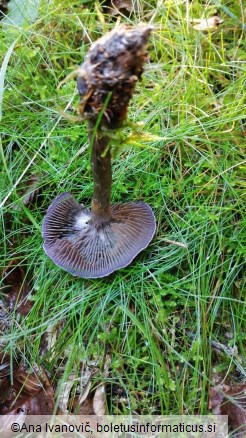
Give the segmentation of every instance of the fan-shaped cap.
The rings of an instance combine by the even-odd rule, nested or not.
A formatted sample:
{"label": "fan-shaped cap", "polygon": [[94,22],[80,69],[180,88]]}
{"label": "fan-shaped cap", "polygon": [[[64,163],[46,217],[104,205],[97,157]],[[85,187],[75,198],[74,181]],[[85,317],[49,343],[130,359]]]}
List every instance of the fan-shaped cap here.
{"label": "fan-shaped cap", "polygon": [[93,220],[92,212],[81,205],[68,193],[63,193],[56,198],[48,209],[43,224],[44,249],[47,255],[59,266],[74,275],[86,278],[97,278],[106,276],[119,269],[129,265],[138,253],[148,246],[153,237],[155,230],[155,220],[153,212],[149,205],[142,202],[119,204],[111,206],[111,216],[110,221],[98,225]]}

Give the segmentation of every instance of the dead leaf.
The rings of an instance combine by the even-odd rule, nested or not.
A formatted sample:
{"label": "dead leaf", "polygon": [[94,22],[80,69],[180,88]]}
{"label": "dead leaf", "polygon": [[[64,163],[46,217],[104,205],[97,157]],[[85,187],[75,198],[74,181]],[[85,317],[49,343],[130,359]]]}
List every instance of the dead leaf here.
{"label": "dead leaf", "polygon": [[[82,413],[86,415],[90,415],[91,409],[92,404],[89,400],[89,394],[91,386],[91,379],[95,372],[95,360],[88,364],[83,361],[82,363],[82,367],[80,376],[73,370],[64,383],[63,380],[63,376],[61,383],[58,382],[58,387],[60,387],[58,398],[58,406],[61,413],[65,413],[71,412],[77,414],[80,412],[80,408],[82,409]],[[74,390],[77,388],[76,394],[71,396],[71,391],[74,386]],[[86,402],[85,405],[82,403]]]}
{"label": "dead leaf", "polygon": [[[96,389],[94,396],[93,403],[93,409],[95,414],[98,415],[106,415],[106,397],[105,384],[100,384]],[[108,377],[109,373],[109,367],[111,360],[110,356],[107,354],[105,358],[105,361],[103,371],[103,378],[105,379]]]}
{"label": "dead leaf", "polygon": [[74,413],[81,415],[94,415],[93,404],[94,391],[91,392],[92,381],[92,377],[96,375],[98,372],[94,362],[92,370],[90,365],[84,364],[82,369],[81,382],[82,389],[80,395],[75,397],[73,403],[73,407],[72,409]]}
{"label": "dead leaf", "polygon": [[[10,316],[8,311],[5,305],[1,299],[0,302],[0,329],[2,333],[11,328],[12,324]],[[1,342],[4,343],[4,339],[1,339]]]}
{"label": "dead leaf", "polygon": [[105,386],[102,384],[96,388],[96,389],[93,400],[93,410],[95,415],[106,415],[106,403],[105,390]]}
{"label": "dead leaf", "polygon": [[31,288],[29,284],[26,279],[25,269],[20,265],[20,261],[16,259],[11,261],[8,266],[4,269],[3,274],[3,283],[5,286],[6,298],[6,302],[10,311],[14,310],[16,308],[17,312],[23,315],[27,315],[33,306],[33,302],[27,299],[28,295],[30,294]]}
{"label": "dead leaf", "polygon": [[62,318],[59,322],[54,325],[49,325],[45,331],[42,336],[40,345],[39,350],[41,358],[42,357],[48,354],[48,360],[50,360],[55,356],[56,352],[55,353],[57,340],[59,339],[59,334],[64,328],[66,323],[66,319]]}
{"label": "dead leaf", "polygon": [[11,361],[9,354],[5,353],[2,351],[0,354],[0,379],[4,378],[10,375],[10,374],[12,370],[16,370],[17,366],[18,366],[16,360],[13,360]]}
{"label": "dead leaf", "polygon": [[73,401],[72,413],[73,413],[77,415],[94,415],[95,413],[93,407],[93,393],[89,393],[91,394],[88,394],[86,399],[84,400],[82,404],[79,402],[79,398],[80,397],[76,396]]}
{"label": "dead leaf", "polygon": [[40,355],[42,356],[48,352],[51,352],[49,357],[51,360],[54,356],[54,348],[59,332],[60,327],[61,329],[61,324],[57,324],[56,326],[50,325],[47,328],[43,336],[42,341],[40,348]]}
{"label": "dead leaf", "polygon": [[24,205],[26,205],[33,204],[37,197],[40,192],[40,188],[39,184],[40,180],[40,175],[38,174],[32,174],[29,179],[26,183],[26,188],[22,191],[22,195],[21,196],[23,197],[22,201]]}
{"label": "dead leaf", "polygon": [[31,374],[26,372],[25,367],[21,364],[17,371],[14,375],[15,382],[14,385],[17,390],[21,390],[24,384],[24,386],[23,391],[24,389],[25,394],[32,395],[33,395],[40,391],[40,389],[42,386],[42,384],[38,378],[34,373]]}
{"label": "dead leaf", "polygon": [[[194,19],[191,20],[191,24],[192,24],[194,29],[204,31],[212,30],[217,28],[219,24],[220,24],[224,21],[217,16],[213,16],[208,18]],[[194,23],[198,23],[194,25],[193,25]]]}
{"label": "dead leaf", "polygon": [[[13,420],[11,416],[12,415],[1,416],[1,432],[4,431],[11,430],[11,425],[13,424]],[[15,416],[15,422],[19,424],[23,424],[25,417],[28,414],[24,411],[25,410],[21,411]],[[4,433],[3,436],[5,438],[9,438],[10,435]]]}
{"label": "dead leaf", "polygon": [[130,0],[108,0],[103,4],[103,8],[107,8],[109,10],[109,14],[113,16],[120,14],[121,15],[122,14],[126,16],[129,16],[134,10],[134,3]]}
{"label": "dead leaf", "polygon": [[35,367],[37,372],[30,373],[26,371],[24,366],[20,365],[18,369],[13,374],[13,385],[11,385],[9,377],[5,377],[0,383],[0,414],[4,415],[8,414],[15,415],[22,413],[24,415],[48,415],[53,413],[54,407],[54,393],[46,375],[42,369]]}
{"label": "dead leaf", "polygon": [[16,308],[17,312],[23,315],[27,315],[30,311],[34,303],[29,300],[27,300],[27,296],[29,295],[30,291],[30,287],[26,281],[24,284],[20,286],[20,285],[13,286],[13,288],[10,294],[8,295],[7,302],[10,310],[14,310]]}
{"label": "dead leaf", "polygon": [[20,266],[20,261],[17,259],[13,259],[4,270],[3,273],[3,279],[5,284],[9,285],[13,285],[22,283],[25,277],[25,273],[24,269]]}
{"label": "dead leaf", "polygon": [[228,387],[230,386],[224,385],[215,387],[210,389],[209,400],[209,409],[212,409],[213,414],[220,415],[228,415],[229,426],[232,431],[236,433],[236,438],[245,438],[246,434],[246,384],[241,384]]}
{"label": "dead leaf", "polygon": [[[82,375],[83,389],[80,395],[74,397],[72,408],[72,412],[78,415],[106,415],[106,397],[105,384],[100,382],[96,388],[92,389],[92,378],[97,376],[99,372],[98,368],[94,367],[90,372],[87,364],[84,368],[84,375]],[[105,356],[102,377],[104,379],[108,376],[109,372],[109,365],[111,360],[108,354]]]}
{"label": "dead leaf", "polygon": [[68,410],[70,397],[71,390],[77,380],[77,378],[75,372],[73,372],[68,376],[67,381],[63,383],[59,392],[58,402],[58,406],[61,414],[65,414],[69,413],[69,408]]}

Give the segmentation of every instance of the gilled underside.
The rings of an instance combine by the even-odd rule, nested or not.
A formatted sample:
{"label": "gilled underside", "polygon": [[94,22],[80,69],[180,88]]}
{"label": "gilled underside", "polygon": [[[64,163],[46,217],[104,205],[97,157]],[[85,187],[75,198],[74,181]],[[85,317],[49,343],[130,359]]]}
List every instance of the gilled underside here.
{"label": "gilled underside", "polygon": [[74,275],[81,276],[85,278],[95,278],[107,276],[117,269],[127,266],[139,252],[147,246],[152,238],[155,231],[155,220],[151,209],[147,204],[140,202],[131,202],[123,204],[116,204],[111,207],[111,217],[109,221],[98,225],[94,223],[91,212],[76,202],[74,198],[68,193],[63,193],[56,198],[48,209],[43,226],[44,249],[48,256],[59,266]]}

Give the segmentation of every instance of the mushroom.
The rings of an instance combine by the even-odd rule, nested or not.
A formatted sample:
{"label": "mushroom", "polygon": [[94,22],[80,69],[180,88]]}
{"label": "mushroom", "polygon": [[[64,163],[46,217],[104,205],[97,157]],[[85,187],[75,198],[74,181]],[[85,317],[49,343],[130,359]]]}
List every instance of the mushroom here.
{"label": "mushroom", "polygon": [[123,26],[118,26],[93,44],[86,55],[83,65],[79,68],[77,84],[81,101],[80,106],[80,112],[89,122],[89,137],[92,149],[91,154],[91,166],[94,184],[94,189],[91,210],[78,203],[70,193],[64,193],[57,196],[48,209],[43,224],[44,251],[53,260],[55,264],[76,276],[87,278],[97,278],[107,276],[116,270],[125,267],[131,263],[138,253],[148,246],[155,232],[155,217],[149,205],[143,202],[130,202],[122,204],[110,205],[112,178],[110,146],[110,131],[121,127],[126,118],[128,104],[135,88],[136,83],[143,71],[143,64],[146,59],[145,46],[148,40],[150,28],[142,25],[137,27]]}

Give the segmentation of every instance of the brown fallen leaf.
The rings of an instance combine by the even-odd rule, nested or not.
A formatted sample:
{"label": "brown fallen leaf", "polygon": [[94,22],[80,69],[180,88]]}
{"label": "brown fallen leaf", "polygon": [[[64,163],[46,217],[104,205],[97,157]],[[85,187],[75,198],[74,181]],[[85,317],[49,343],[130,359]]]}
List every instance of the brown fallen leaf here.
{"label": "brown fallen leaf", "polygon": [[59,393],[58,400],[58,405],[60,414],[65,414],[69,413],[69,406],[70,396],[71,390],[77,380],[76,374],[73,370],[64,383],[62,383]]}
{"label": "brown fallen leaf", "polygon": [[[96,388],[93,400],[93,409],[95,414],[98,415],[106,415],[106,396],[105,389],[106,385],[105,384],[101,384]],[[105,358],[105,360],[103,370],[103,377],[104,379],[108,377],[109,373],[109,367],[111,360],[110,356],[107,354]]]}
{"label": "brown fallen leaf", "polygon": [[2,350],[0,353],[0,379],[2,379],[8,376],[9,376],[12,371],[12,370],[16,370],[17,366],[18,366],[16,361],[14,358],[11,362],[11,359],[8,353],[4,353]]}
{"label": "brown fallen leaf", "polygon": [[103,384],[101,384],[96,388],[95,393],[93,399],[93,405],[92,403],[94,414],[97,415],[106,415],[106,402],[105,389],[105,385]]}
{"label": "brown fallen leaf", "polygon": [[212,409],[213,414],[220,415],[228,415],[228,421],[230,429],[235,433],[236,438],[246,438],[246,384],[241,384],[228,387],[230,386],[224,385],[215,387],[210,389],[209,398],[209,409]]}
{"label": "brown fallen leaf", "polygon": [[94,363],[92,370],[90,370],[90,366],[86,365],[83,366],[82,377],[81,375],[82,390],[80,394],[74,397],[72,408],[72,412],[78,415],[94,415],[95,413],[93,407],[94,391],[91,391],[92,382],[92,378],[98,371]]}
{"label": "brown fallen leaf", "polygon": [[25,206],[28,205],[33,204],[37,198],[40,192],[40,185],[39,187],[40,179],[40,174],[31,174],[27,182],[25,183],[25,187],[21,192],[22,201]]}
{"label": "brown fallen leaf", "polygon": [[[106,415],[106,397],[105,384],[101,383],[95,388],[91,390],[92,384],[92,377],[98,375],[98,369],[94,367],[94,369],[88,374],[88,367],[85,367],[85,371],[87,371],[87,381],[84,386],[83,390],[79,396],[75,396],[73,401],[72,412],[78,415]],[[103,370],[102,376],[105,380],[109,373],[109,364],[111,360],[109,356],[110,355],[106,355]],[[82,379],[85,384],[85,378],[82,377]]]}
{"label": "brown fallen leaf", "polygon": [[17,312],[23,315],[27,315],[33,306],[33,302],[27,299],[28,295],[30,294],[31,288],[29,284],[26,279],[25,269],[21,266],[19,260],[12,260],[7,267],[3,270],[3,283],[5,287],[6,297],[6,302],[10,311],[14,310],[16,308]]}
{"label": "brown fallen leaf", "polygon": [[42,369],[38,369],[37,366],[34,367],[36,372],[30,373],[26,371],[24,366],[20,365],[18,369],[13,374],[13,384],[11,385],[9,377],[2,379],[0,383],[0,414],[3,415],[9,414],[14,415],[21,413],[24,415],[48,415],[53,413],[54,407],[54,393],[46,375]]}
{"label": "brown fallen leaf", "polygon": [[86,415],[84,416],[91,415],[95,415],[95,413],[93,407],[93,397],[94,397],[93,393],[89,393],[87,397],[83,402],[82,405],[79,401],[79,396],[75,396],[73,402],[72,413],[78,415]]}
{"label": "brown fallen leaf", "polygon": [[24,269],[20,265],[20,261],[17,259],[13,259],[7,266],[4,270],[3,273],[3,280],[6,285],[11,285],[18,284],[22,283],[25,277],[25,273]]}

